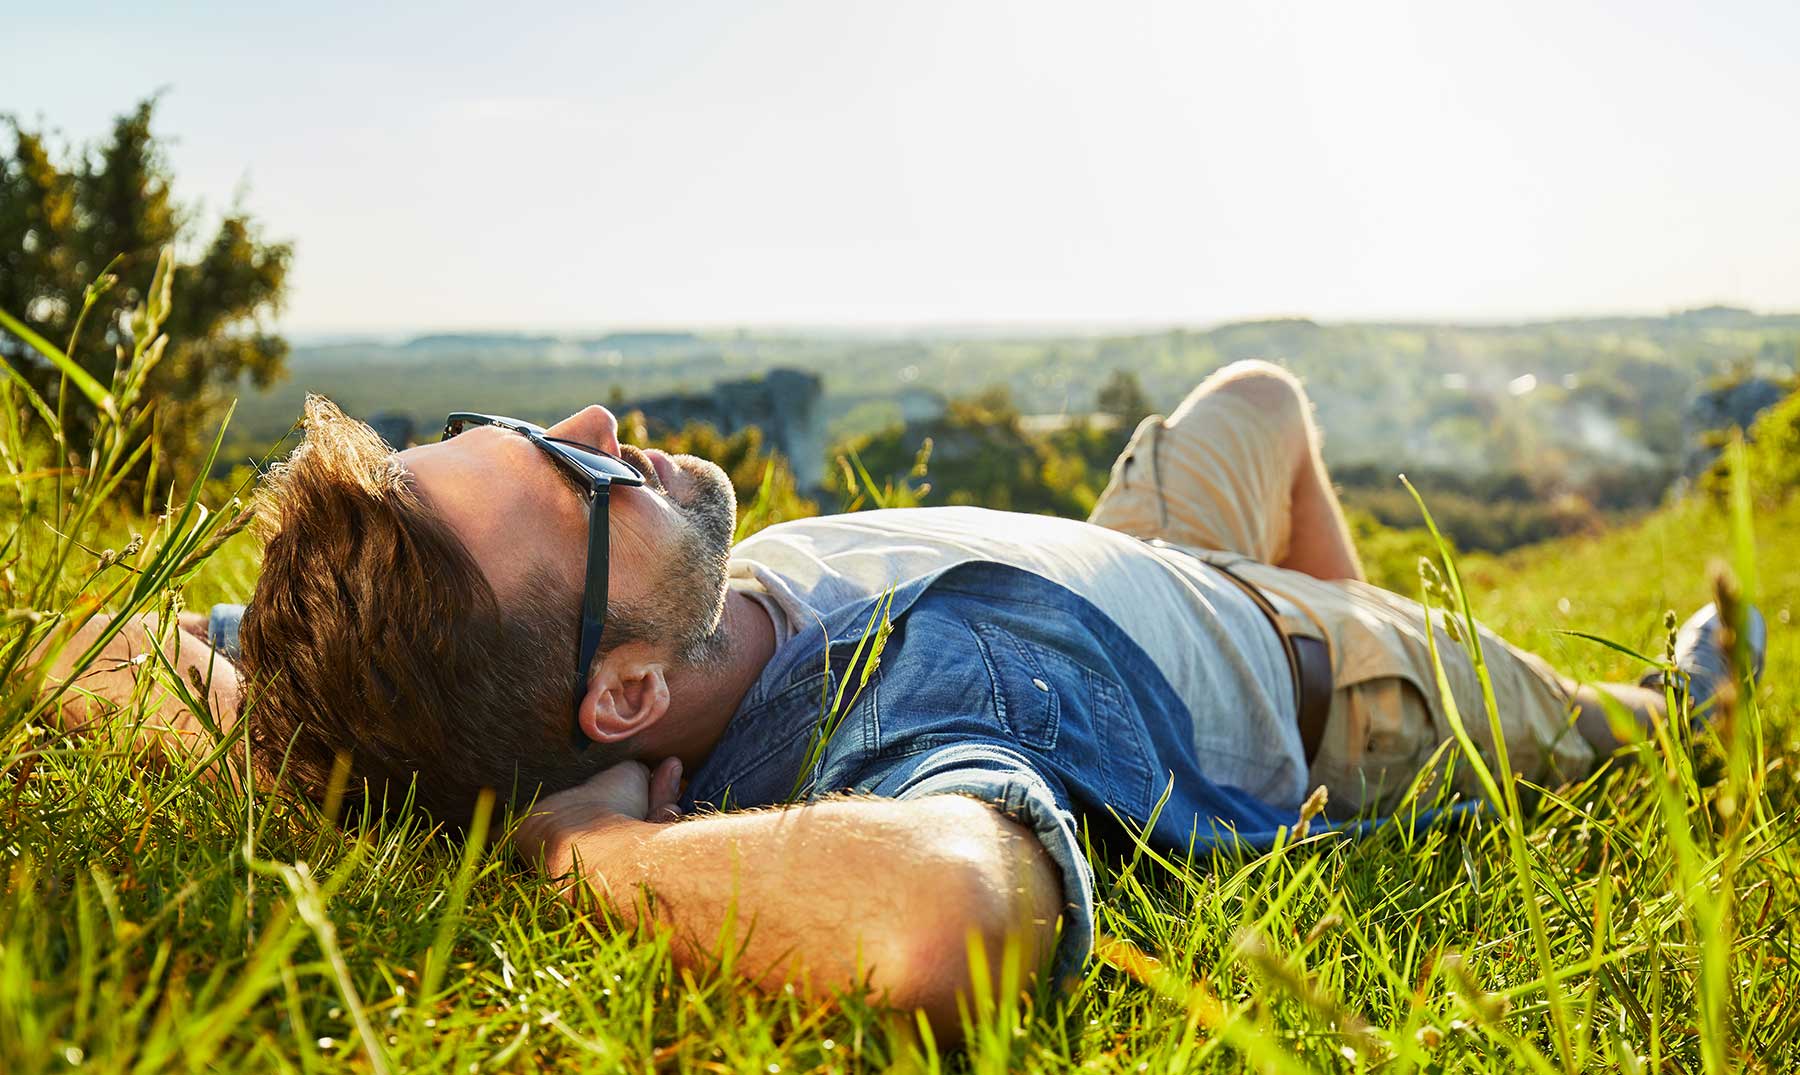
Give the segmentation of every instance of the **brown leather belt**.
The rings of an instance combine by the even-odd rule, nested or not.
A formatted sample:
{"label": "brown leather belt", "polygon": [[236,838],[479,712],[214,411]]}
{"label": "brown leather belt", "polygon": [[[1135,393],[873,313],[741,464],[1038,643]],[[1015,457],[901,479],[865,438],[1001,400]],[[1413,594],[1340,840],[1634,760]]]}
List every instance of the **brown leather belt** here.
{"label": "brown leather belt", "polygon": [[1287,657],[1296,698],[1297,720],[1306,761],[1310,765],[1316,759],[1328,721],[1333,686],[1329,649],[1324,641],[1317,638],[1293,634],[1284,629],[1282,616],[1265,594],[1256,586],[1227,567],[1211,564],[1239,587],[1264,614],[1280,639]]}

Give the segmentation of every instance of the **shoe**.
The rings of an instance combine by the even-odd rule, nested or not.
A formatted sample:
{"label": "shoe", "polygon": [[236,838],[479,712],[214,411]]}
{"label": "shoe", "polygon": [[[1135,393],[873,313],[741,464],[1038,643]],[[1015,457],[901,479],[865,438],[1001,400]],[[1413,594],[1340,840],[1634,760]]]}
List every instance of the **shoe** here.
{"label": "shoe", "polygon": [[[1683,676],[1691,713],[1698,714],[1710,703],[1730,675],[1731,663],[1722,641],[1725,625],[1715,604],[1709,603],[1691,616],[1677,631],[1675,646],[1675,664]],[[1767,645],[1766,622],[1759,610],[1752,606],[1747,609],[1746,628],[1748,647],[1752,663],[1751,684],[1759,680],[1762,673]],[[1640,685],[1661,691],[1666,682],[1664,673],[1659,670],[1642,677]]]}

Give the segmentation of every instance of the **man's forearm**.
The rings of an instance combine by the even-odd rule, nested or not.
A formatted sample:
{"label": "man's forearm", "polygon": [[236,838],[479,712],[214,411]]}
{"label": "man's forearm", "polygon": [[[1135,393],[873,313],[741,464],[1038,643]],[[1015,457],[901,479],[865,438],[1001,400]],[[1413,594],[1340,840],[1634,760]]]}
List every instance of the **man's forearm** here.
{"label": "man's forearm", "polygon": [[678,961],[705,964],[732,947],[740,971],[766,987],[791,982],[815,992],[867,983],[877,998],[900,1007],[924,1009],[938,1029],[955,1032],[957,995],[969,986],[967,948],[971,934],[981,939],[996,970],[1010,934],[1029,975],[1045,964],[1053,945],[1062,892],[1055,868],[1032,834],[980,803],[958,795],[911,801],[839,800],[776,811],[723,814],[669,826],[609,818],[548,847],[547,867],[559,873],[574,870],[624,919],[635,922],[645,910],[673,930]]}

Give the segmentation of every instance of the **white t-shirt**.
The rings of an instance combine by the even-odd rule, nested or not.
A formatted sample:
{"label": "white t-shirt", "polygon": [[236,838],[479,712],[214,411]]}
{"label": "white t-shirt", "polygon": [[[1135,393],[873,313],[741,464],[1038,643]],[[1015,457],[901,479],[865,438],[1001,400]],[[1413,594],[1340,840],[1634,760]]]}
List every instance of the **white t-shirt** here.
{"label": "white t-shirt", "polygon": [[1198,762],[1210,780],[1242,788],[1275,807],[1296,808],[1305,797],[1307,774],[1289,666],[1280,639],[1264,614],[1230,579],[1179,546],[1153,545],[1087,522],[970,507],[879,510],[798,520],[767,528],[734,547],[731,570],[733,585],[763,603],[774,619],[778,646],[834,609],[868,600],[914,578],[969,561],[992,561],[1027,570],[1066,587],[1094,604],[1144,649],[1192,713]]}

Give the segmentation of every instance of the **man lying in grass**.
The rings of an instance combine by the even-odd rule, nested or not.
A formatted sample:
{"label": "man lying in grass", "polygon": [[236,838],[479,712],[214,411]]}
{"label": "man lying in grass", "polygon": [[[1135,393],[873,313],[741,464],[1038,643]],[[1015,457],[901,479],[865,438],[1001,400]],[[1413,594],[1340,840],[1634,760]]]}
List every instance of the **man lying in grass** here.
{"label": "man lying in grass", "polygon": [[[1088,523],[963,507],[879,511],[787,522],[730,546],[736,508],[730,483],[713,463],[620,445],[613,415],[596,405],[546,430],[489,415],[452,415],[444,439],[396,454],[322,398],[308,401],[306,440],[258,494],[267,543],[262,574],[240,624],[232,609],[215,610],[210,637],[254,685],[249,734],[262,764],[323,800],[339,757],[348,757],[352,794],[392,808],[409,795],[440,820],[463,818],[484,787],[536,810],[516,833],[527,859],[585,883],[627,922],[647,914],[673,929],[678,960],[707,961],[727,934],[742,948],[736,966],[762,983],[821,989],[858,985],[953,1029],[972,940],[998,959],[1010,940],[1035,972],[1074,973],[1092,946],[1093,888],[1077,827],[1107,841],[1135,829],[1166,852],[1233,839],[1266,845],[1323,785],[1333,819],[1390,813],[1451,734],[1429,657],[1427,616],[1417,603],[1363,583],[1300,384],[1273,365],[1241,362],[1207,380],[1171,415],[1139,426]],[[1581,776],[1615,747],[1600,692],[1654,720],[1664,693],[1633,685],[1580,686],[1496,637],[1481,637],[1514,769],[1540,784]],[[1686,686],[1700,705],[1727,674],[1716,613],[1693,618],[1679,647]],[[1483,750],[1493,751],[1470,652],[1439,629],[1436,637],[1452,693]],[[212,651],[189,635],[183,664],[205,667]],[[231,672],[214,669],[220,704],[236,705]]]}

